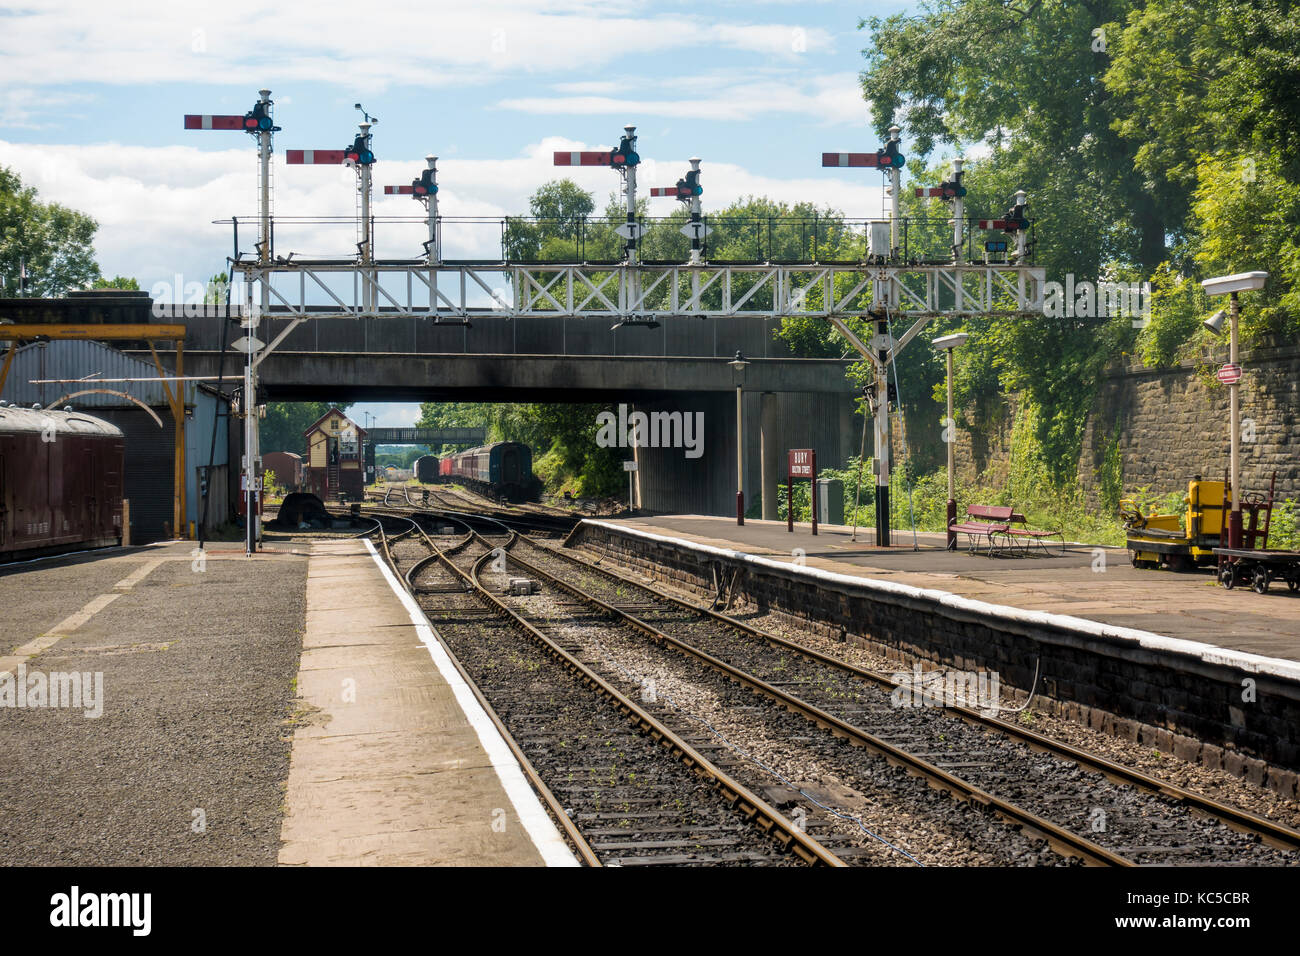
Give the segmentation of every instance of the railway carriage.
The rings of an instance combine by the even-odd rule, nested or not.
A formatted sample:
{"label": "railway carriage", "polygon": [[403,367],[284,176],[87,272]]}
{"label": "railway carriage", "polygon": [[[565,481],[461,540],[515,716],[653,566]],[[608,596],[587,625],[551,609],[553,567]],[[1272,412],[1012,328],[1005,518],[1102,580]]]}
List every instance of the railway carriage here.
{"label": "railway carriage", "polygon": [[79,412],[20,408],[0,405],[0,561],[23,559],[70,551],[120,544],[122,536],[123,489],[125,440],[122,432],[108,422]]}
{"label": "railway carriage", "polygon": [[490,496],[511,501],[536,501],[540,498],[541,484],[531,471],[531,451],[528,446],[515,442],[499,442],[465,451],[442,459],[439,472],[443,479],[457,480],[475,490]]}
{"label": "railway carriage", "polygon": [[414,469],[417,480],[422,483],[435,483],[439,477],[440,460],[436,456],[426,455],[415,460]]}

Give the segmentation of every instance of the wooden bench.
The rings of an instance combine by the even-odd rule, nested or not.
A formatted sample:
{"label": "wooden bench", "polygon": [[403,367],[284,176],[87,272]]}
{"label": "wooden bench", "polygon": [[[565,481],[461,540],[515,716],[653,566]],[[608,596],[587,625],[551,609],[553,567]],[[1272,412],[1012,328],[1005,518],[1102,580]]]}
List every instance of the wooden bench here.
{"label": "wooden bench", "polygon": [[985,554],[993,555],[996,535],[1006,535],[1010,527],[1009,523],[1015,513],[1011,506],[996,506],[972,505],[967,508],[965,520],[959,523],[955,522],[950,526],[950,530],[968,536],[968,551],[973,554],[979,552],[981,539],[983,539]]}
{"label": "wooden bench", "polygon": [[1023,555],[1028,555],[1032,547],[1037,546],[1046,556],[1058,557],[1064,554],[1065,546],[1063,532],[1033,529],[1029,528],[1027,518],[1018,512],[1013,512],[1010,517],[1007,529],[994,533],[1005,539],[1004,548],[1008,552],[1016,550]]}

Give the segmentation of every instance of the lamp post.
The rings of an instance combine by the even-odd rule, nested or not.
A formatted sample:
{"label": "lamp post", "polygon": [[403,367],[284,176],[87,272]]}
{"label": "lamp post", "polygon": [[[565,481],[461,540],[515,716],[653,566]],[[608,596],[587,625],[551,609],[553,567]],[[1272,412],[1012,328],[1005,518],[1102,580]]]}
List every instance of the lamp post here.
{"label": "lamp post", "polygon": [[[1238,354],[1239,292],[1261,290],[1269,274],[1263,270],[1206,279],[1201,283],[1206,293],[1212,296],[1226,294],[1230,296],[1229,319],[1230,336],[1229,343],[1229,364],[1235,368],[1236,376],[1229,381],[1230,397],[1230,471],[1231,507],[1228,526],[1228,548],[1240,548],[1242,539],[1241,493],[1239,483],[1239,386],[1240,370],[1237,366]],[[1224,314],[1220,311],[1202,324],[1217,335],[1221,333]]]}
{"label": "lamp post", "polygon": [[954,375],[954,349],[965,344],[969,337],[967,333],[955,333],[932,340],[933,347],[946,351],[947,403],[947,416],[945,422],[944,436],[947,447],[947,497],[946,520],[947,536],[946,545],[948,550],[954,550],[956,546],[956,532],[951,530],[956,518],[955,483],[955,428],[953,416],[954,410],[953,383]]}
{"label": "lamp post", "polygon": [[743,387],[744,369],[750,363],[745,360],[741,351],[737,349],[734,359],[727,363],[732,367],[736,391],[736,413],[737,477],[736,513],[738,526],[743,526],[745,507],[743,485]]}

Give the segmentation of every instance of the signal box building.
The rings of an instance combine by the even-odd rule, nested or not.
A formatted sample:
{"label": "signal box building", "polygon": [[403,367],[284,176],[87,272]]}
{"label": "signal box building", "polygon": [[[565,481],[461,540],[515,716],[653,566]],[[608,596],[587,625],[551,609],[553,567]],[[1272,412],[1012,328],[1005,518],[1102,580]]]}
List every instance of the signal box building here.
{"label": "signal box building", "polygon": [[366,432],[337,408],[332,408],[304,432],[308,453],[304,473],[304,488],[324,500],[345,496],[350,500],[360,501],[364,495],[365,474],[363,454]]}

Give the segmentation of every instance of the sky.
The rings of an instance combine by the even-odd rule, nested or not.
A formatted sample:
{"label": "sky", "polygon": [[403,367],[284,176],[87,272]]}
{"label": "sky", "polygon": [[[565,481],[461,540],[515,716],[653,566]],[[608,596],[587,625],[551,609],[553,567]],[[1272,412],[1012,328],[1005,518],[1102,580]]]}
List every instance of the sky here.
{"label": "sky", "polygon": [[[315,0],[309,3],[40,0],[36,3],[0,3],[0,164],[13,168],[43,198],[87,212],[100,223],[95,248],[103,274],[131,276],[159,299],[223,270],[231,248],[231,226],[213,223],[257,211],[257,155],[253,138],[241,132],[184,130],[185,113],[243,114],[263,87],[272,90],[276,122],[273,212],[282,216],[349,216],[355,212],[354,172],[344,167],[284,165],[285,149],[340,149],[352,142],[362,107],[378,121],[374,127],[376,216],[420,214],[410,197],[382,197],[382,185],[410,183],[431,153],[438,155],[440,212],[447,217],[525,214],[531,192],[549,180],[569,175],[604,202],[618,180],[608,168],[554,169],[553,150],[613,147],[625,124],[637,126],[641,185],[672,185],[694,155],[702,158],[705,212],[749,194],[829,205],[856,219],[881,214],[879,173],[820,168],[820,152],[878,148],[858,83],[866,37],[858,20],[905,11],[911,4],[882,0],[853,2],[590,2],[586,0],[477,0],[471,3]],[[277,251],[290,247],[305,255],[344,255],[354,251],[351,227],[277,232]],[[444,231],[448,256],[494,254],[494,226]],[[379,226],[377,255],[419,255],[420,229]],[[377,404],[354,408],[375,413],[379,425],[410,425],[418,413],[417,405]],[[652,214],[668,215],[674,203],[653,199]]]}

